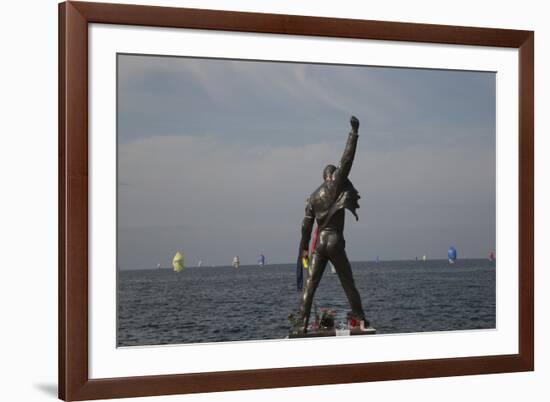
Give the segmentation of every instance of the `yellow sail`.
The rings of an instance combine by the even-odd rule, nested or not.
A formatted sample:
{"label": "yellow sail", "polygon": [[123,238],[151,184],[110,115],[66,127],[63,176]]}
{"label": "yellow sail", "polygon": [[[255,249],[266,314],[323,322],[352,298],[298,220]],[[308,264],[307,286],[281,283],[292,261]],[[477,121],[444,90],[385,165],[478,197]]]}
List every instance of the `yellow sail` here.
{"label": "yellow sail", "polygon": [[172,264],[175,272],[180,272],[184,267],[184,255],[178,251],[177,252],[173,258]]}

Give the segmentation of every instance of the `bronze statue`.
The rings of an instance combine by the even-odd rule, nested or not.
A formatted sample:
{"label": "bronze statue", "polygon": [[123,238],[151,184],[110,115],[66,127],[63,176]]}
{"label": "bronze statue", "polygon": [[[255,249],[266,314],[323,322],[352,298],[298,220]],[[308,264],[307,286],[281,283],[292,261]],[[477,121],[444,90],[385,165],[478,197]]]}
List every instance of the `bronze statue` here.
{"label": "bronze statue", "polygon": [[307,332],[307,328],[314,294],[320,282],[328,261],[332,263],[343,287],[354,314],[359,320],[363,320],[365,327],[369,326],[361,302],[360,296],[355,285],[350,264],[345,251],[345,240],[343,234],[345,218],[345,209],[350,210],[358,221],[356,209],[359,208],[358,201],[360,197],[356,189],[348,178],[356,151],[358,136],[359,120],[353,115],[350,121],[352,130],[349,134],[346,146],[339,166],[327,165],[323,171],[324,182],[311,194],[306,203],[305,216],[302,223],[302,233],[301,244],[302,256],[307,257],[312,228],[316,219],[318,228],[317,239],[311,256],[310,273],[303,294],[300,310],[300,331]]}

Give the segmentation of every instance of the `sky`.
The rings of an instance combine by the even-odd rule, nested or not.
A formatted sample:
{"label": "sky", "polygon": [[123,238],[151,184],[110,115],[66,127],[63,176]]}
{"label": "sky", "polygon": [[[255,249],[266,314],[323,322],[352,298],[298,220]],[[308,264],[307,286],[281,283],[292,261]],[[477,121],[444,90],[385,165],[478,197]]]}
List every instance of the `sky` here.
{"label": "sky", "polygon": [[360,121],[358,149],[350,177],[361,196],[358,222],[348,213],[345,231],[347,253],[351,261],[409,259],[425,255],[429,258],[446,258],[448,246],[457,247],[459,259],[484,257],[495,248],[496,177],[495,160],[496,123],[495,72],[482,72],[337,65],[133,55],[118,55],[117,111],[118,187],[117,191],[118,265],[123,269],[143,269],[169,265],[177,249],[184,253],[186,265],[229,265],[236,254],[243,265],[256,263],[260,252],[266,255],[268,263],[295,263],[306,199],[322,182],[322,170],[327,163],[338,164],[350,129],[349,118],[354,114]]}

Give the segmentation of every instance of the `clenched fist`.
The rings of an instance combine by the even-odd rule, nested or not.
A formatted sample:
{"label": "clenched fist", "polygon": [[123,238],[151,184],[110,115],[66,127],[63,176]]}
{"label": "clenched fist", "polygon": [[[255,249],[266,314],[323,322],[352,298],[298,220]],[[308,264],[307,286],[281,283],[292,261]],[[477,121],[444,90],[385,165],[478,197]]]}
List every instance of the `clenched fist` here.
{"label": "clenched fist", "polygon": [[359,124],[359,120],[354,116],[352,116],[350,120],[350,122],[352,129],[353,132],[356,133],[358,132]]}

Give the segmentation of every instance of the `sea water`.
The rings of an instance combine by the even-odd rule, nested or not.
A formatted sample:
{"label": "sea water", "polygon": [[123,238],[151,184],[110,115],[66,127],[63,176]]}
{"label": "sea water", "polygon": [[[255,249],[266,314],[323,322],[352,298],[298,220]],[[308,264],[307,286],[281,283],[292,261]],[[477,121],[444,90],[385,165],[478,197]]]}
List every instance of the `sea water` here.
{"label": "sea water", "polygon": [[[180,274],[167,269],[119,271],[117,283],[117,346],[151,345],[271,339],[281,339],[288,335],[289,328],[288,315],[298,309],[301,293],[296,290],[296,263],[263,266],[185,268]],[[496,284],[495,263],[484,259],[462,259],[450,265],[447,260],[408,261],[352,262],[353,274],[367,317],[378,334],[422,332],[496,328]],[[337,274],[332,274],[328,266],[315,295],[314,308],[332,308],[336,313],[336,322],[343,321],[350,308]]]}

